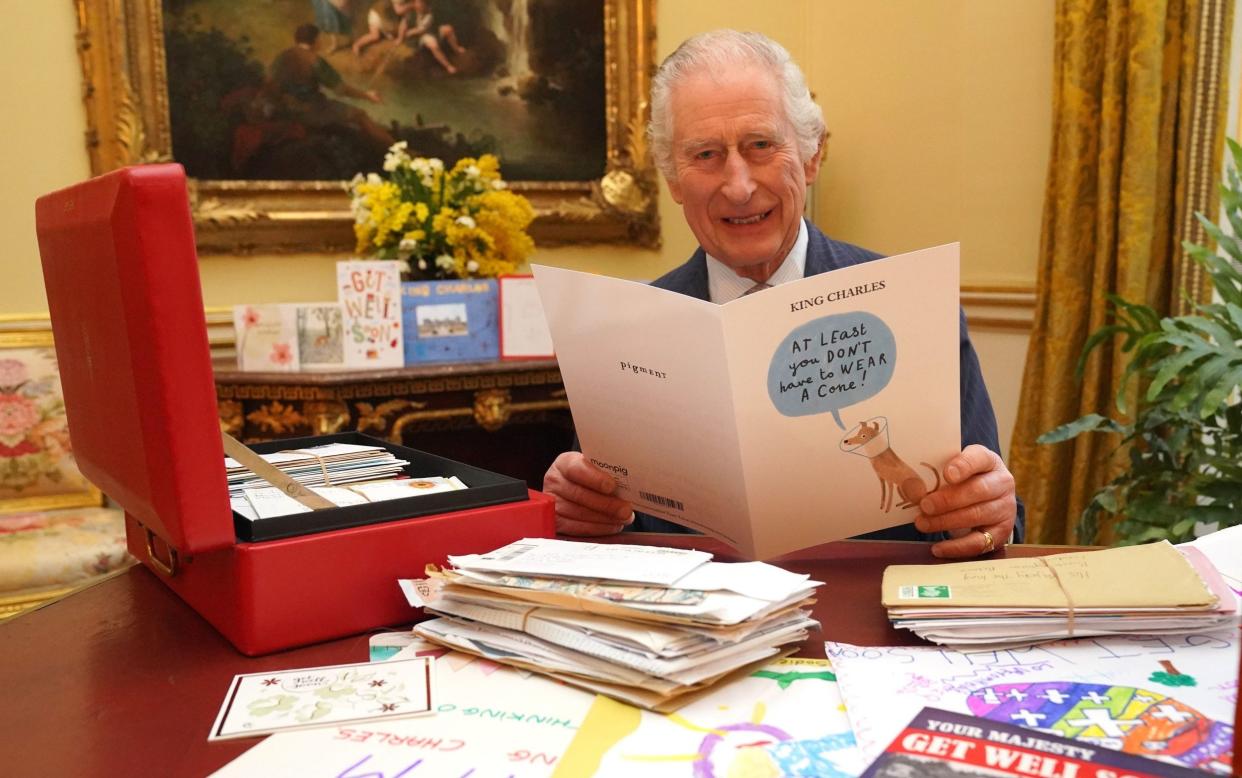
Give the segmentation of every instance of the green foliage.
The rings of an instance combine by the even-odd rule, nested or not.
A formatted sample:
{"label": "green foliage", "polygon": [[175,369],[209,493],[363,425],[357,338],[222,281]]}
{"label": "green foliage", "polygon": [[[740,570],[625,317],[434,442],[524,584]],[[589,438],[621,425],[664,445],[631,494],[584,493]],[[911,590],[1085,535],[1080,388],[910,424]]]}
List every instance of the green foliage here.
{"label": "green foliage", "polygon": [[1122,337],[1121,351],[1129,356],[1115,400],[1121,416],[1128,415],[1125,394],[1132,381],[1138,381],[1139,395],[1131,424],[1091,413],[1044,434],[1037,442],[1056,443],[1095,431],[1120,433],[1130,466],[1098,492],[1083,513],[1078,528],[1085,543],[1097,538],[1102,520],[1113,520],[1116,539],[1123,545],[1166,539],[1178,543],[1193,538],[1195,522],[1218,522],[1221,527],[1242,523],[1242,405],[1238,395],[1242,380],[1242,239],[1242,186],[1238,172],[1242,165],[1242,145],[1228,141],[1233,163],[1221,199],[1232,231],[1228,234],[1198,213],[1198,217],[1225,257],[1186,241],[1185,251],[1208,272],[1221,302],[1195,306],[1193,314],[1161,318],[1152,308],[1110,296],[1115,321],[1090,335],[1078,365],[1079,376],[1092,349]]}

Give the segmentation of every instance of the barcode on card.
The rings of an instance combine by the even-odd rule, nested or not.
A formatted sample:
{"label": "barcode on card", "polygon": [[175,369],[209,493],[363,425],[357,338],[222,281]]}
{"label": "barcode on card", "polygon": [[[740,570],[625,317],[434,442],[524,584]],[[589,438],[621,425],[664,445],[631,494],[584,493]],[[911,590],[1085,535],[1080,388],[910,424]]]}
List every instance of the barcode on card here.
{"label": "barcode on card", "polygon": [[536,547],[534,544],[527,544],[515,543],[488,554],[481,555],[480,558],[493,561],[505,561],[510,560],[527,552]]}
{"label": "barcode on card", "polygon": [[684,511],[684,506],[681,501],[668,497],[657,495],[639,490],[639,497],[651,503],[680,511]]}

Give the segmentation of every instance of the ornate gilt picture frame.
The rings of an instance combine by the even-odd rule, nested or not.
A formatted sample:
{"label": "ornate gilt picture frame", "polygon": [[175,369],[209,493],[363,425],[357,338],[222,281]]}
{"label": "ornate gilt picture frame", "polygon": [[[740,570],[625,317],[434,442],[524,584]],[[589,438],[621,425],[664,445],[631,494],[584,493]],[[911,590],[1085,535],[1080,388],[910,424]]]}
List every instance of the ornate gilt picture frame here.
{"label": "ornate gilt picture frame", "polygon": [[[660,244],[656,174],[647,151],[644,133],[654,45],[654,0],[599,0],[604,5],[606,158],[602,177],[586,181],[512,181],[512,188],[531,199],[538,215],[530,231],[539,246],[581,243],[619,243],[654,248]],[[78,19],[77,45],[83,72],[83,95],[87,110],[87,144],[93,174],[144,162],[175,160],[169,114],[168,83],[161,0],[74,0]],[[342,181],[192,180],[190,193],[200,253],[311,252],[349,251],[354,247],[348,198]]]}

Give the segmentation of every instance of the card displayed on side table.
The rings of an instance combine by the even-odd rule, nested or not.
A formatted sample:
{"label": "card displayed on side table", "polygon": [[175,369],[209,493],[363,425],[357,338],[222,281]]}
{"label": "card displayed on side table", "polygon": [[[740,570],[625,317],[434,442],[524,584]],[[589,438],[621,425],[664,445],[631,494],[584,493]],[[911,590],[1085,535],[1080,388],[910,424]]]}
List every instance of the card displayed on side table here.
{"label": "card displayed on side table", "polygon": [[243,371],[296,372],[300,366],[299,344],[296,314],[293,306],[281,304],[237,305],[233,311],[238,368]]}
{"label": "card displayed on side table", "polygon": [[554,346],[536,284],[532,275],[513,275],[499,277],[500,355],[502,359],[530,359],[553,358]]}
{"label": "card displayed on side table", "polygon": [[401,314],[399,262],[395,261],[362,260],[337,262],[338,299],[342,305],[345,348],[345,365],[350,368],[386,368],[403,366],[403,326]]}
{"label": "card displayed on side table", "polygon": [[469,279],[462,280],[410,281],[402,284],[402,315],[407,335],[404,354],[407,365],[435,362],[445,362],[495,360],[498,354],[497,283],[494,279]]}
{"label": "card displayed on side table", "polygon": [[352,722],[373,721],[425,714],[432,711],[431,665],[427,656],[379,663],[360,663],[241,675],[235,676],[209,736],[210,741],[268,734],[280,731],[310,728]]}

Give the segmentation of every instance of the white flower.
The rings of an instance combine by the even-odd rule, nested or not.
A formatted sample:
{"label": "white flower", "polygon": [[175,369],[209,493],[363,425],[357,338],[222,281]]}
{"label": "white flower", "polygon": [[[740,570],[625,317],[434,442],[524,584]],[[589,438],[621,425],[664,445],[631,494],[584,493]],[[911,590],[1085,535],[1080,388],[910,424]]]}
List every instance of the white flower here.
{"label": "white flower", "polygon": [[431,169],[439,171],[444,169],[444,163],[438,158],[430,158],[428,162],[431,168]]}
{"label": "white flower", "polygon": [[399,250],[407,252],[412,252],[416,250],[418,245],[417,241],[411,238],[403,238],[398,245]]}
{"label": "white flower", "polygon": [[455,260],[451,255],[441,254],[435,260],[437,267],[445,270],[449,270],[453,268],[455,264]]}
{"label": "white flower", "polygon": [[356,173],[350,180],[348,184],[350,188],[354,188],[365,181],[365,179],[361,173]]}
{"label": "white flower", "polygon": [[470,215],[462,215],[455,220],[457,224],[465,227],[471,229],[475,228],[477,226],[475,221]]}
{"label": "white flower", "polygon": [[466,265],[467,272],[473,273],[478,271],[479,267],[478,262],[474,260],[469,260]]}
{"label": "white flower", "polygon": [[475,165],[471,165],[466,168],[465,172],[469,178],[477,178],[480,174],[480,169]]}
{"label": "white flower", "polygon": [[427,264],[426,259],[420,258],[418,261],[418,266],[419,270],[425,271],[427,268]]}
{"label": "white flower", "polygon": [[501,190],[505,189],[507,185],[505,181],[498,179],[496,179],[491,182],[492,189]]}
{"label": "white flower", "polygon": [[398,268],[400,273],[410,273],[410,265],[406,259],[403,258],[399,260]]}
{"label": "white flower", "polygon": [[366,179],[367,183],[373,185],[378,185],[383,182],[380,176],[376,173],[367,173]]}
{"label": "white flower", "polygon": [[393,144],[393,145],[386,154],[383,163],[383,168],[385,171],[392,172],[406,165],[410,162],[410,157],[406,151],[408,143],[404,141]]}

